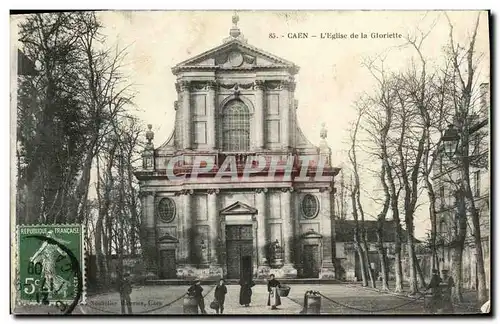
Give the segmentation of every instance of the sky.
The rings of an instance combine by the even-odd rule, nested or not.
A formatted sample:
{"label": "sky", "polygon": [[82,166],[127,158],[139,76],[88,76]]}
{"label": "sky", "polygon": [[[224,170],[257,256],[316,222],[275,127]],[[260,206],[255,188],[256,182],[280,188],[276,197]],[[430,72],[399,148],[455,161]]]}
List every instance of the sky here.
{"label": "sky", "polygon": [[[305,136],[314,144],[319,144],[321,124],[325,123],[328,130],[328,142],[332,150],[332,161],[335,166],[344,167],[347,162],[348,137],[350,124],[356,116],[353,104],[362,93],[372,91],[376,83],[362,63],[364,59],[386,55],[386,68],[395,70],[405,68],[414,52],[404,45],[408,34],[413,35],[420,30],[431,31],[423,46],[423,53],[432,62],[442,60],[442,48],[448,43],[449,29],[448,22],[443,12],[387,11],[239,11],[239,28],[249,44],[293,62],[301,68],[296,78],[297,85],[294,97],[300,102],[297,112],[298,122]],[[220,45],[229,34],[233,11],[102,11],[97,14],[103,23],[108,46],[127,47],[128,54],[124,71],[134,85],[137,95],[135,99],[137,114],[145,123],[153,125],[155,147],[160,146],[172,133],[174,124],[175,78],[170,69],[178,63]],[[477,38],[477,51],[485,54],[480,65],[481,83],[489,79],[489,45],[487,12],[482,12]],[[454,11],[447,13],[454,26],[454,37],[462,43],[471,32],[478,12],[468,11]],[[420,208],[416,222],[416,236],[422,238],[429,227],[426,208]],[[367,192],[377,185],[375,180],[366,175],[361,183]],[[399,33],[403,38],[371,38],[372,33]],[[321,33],[347,34],[347,39],[320,39]],[[367,214],[376,214],[378,209],[371,200],[365,197]],[[289,34],[306,33],[319,37],[305,39],[289,38]],[[359,162],[367,164],[372,163],[370,157],[361,155]],[[353,34],[365,33],[367,38],[349,38]],[[274,33],[279,38],[270,38],[269,33]]]}

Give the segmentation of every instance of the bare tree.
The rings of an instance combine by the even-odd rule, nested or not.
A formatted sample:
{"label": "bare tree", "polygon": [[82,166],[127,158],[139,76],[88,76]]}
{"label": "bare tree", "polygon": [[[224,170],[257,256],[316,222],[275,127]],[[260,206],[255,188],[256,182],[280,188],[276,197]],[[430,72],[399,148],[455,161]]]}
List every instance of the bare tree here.
{"label": "bare tree", "polygon": [[344,173],[342,168],[340,172],[339,190],[335,196],[335,205],[337,209],[336,212],[337,218],[340,220],[345,220],[347,217],[348,201],[346,184],[344,178]]}
{"label": "bare tree", "polygon": [[[451,62],[453,67],[453,77],[450,92],[456,111],[456,124],[460,137],[460,145],[458,151],[459,160],[458,164],[460,171],[460,180],[459,199],[458,203],[461,217],[466,217],[466,212],[470,213],[473,225],[474,237],[477,258],[478,294],[477,298],[479,302],[485,302],[488,298],[486,287],[486,280],[482,244],[480,222],[480,216],[476,207],[475,200],[471,189],[469,147],[470,138],[469,130],[471,129],[474,87],[478,60],[480,56],[476,55],[476,41],[480,17],[480,13],[478,13],[471,35],[468,40],[468,44],[464,46],[455,41],[453,33],[453,25],[447,14],[450,29],[449,36],[448,58]],[[457,256],[454,260],[454,264],[452,268],[452,273],[454,277],[461,276],[461,258]],[[454,297],[461,300],[461,288],[458,284],[454,291]],[[464,204],[460,201],[462,197],[466,197]]]}
{"label": "bare tree", "polygon": [[[359,103],[358,115],[353,127],[351,135],[351,146],[348,155],[353,168],[354,182],[351,191],[351,196],[353,215],[355,222],[355,231],[354,238],[360,259],[363,281],[363,285],[367,285],[366,273],[368,273],[371,286],[375,288],[376,284],[369,260],[368,254],[367,233],[364,224],[365,214],[361,203],[360,192],[360,181],[356,150],[357,143],[356,141],[358,132],[360,128],[360,123],[363,116],[365,107],[362,107],[363,103]],[[362,221],[358,221],[360,217]]]}
{"label": "bare tree", "polygon": [[[394,227],[395,247],[394,251],[395,257],[395,274],[396,280],[395,291],[400,293],[403,289],[403,277],[401,251],[402,249],[402,239],[401,224],[399,214],[399,200],[401,189],[399,182],[399,174],[396,165],[397,161],[394,157],[398,146],[403,144],[401,141],[398,142],[393,139],[394,135],[392,131],[395,120],[395,113],[396,97],[394,89],[396,83],[396,79],[385,71],[384,66],[384,58],[379,58],[375,60],[365,60],[364,64],[367,68],[377,83],[377,89],[375,94],[370,97],[371,108],[368,114],[367,124],[364,128],[369,135],[370,141],[375,144],[371,154],[381,159],[383,166],[379,175],[386,199],[384,200],[382,211],[379,215],[379,226],[385,216],[384,211],[384,207],[387,202],[387,194],[389,197],[390,207],[393,219]],[[381,181],[383,173],[385,181]],[[396,150],[393,144],[397,145]]]}

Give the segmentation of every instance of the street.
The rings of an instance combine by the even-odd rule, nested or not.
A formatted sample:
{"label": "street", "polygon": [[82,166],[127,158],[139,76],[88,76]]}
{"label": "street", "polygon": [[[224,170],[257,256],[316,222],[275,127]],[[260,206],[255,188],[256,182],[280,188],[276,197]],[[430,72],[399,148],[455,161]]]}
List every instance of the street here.
{"label": "street", "polygon": [[[282,298],[282,305],[276,310],[272,310],[267,305],[267,287],[263,285],[257,285],[253,288],[252,303],[249,308],[239,305],[239,285],[227,285],[228,293],[226,297],[224,314],[271,315],[292,315],[301,313],[303,303],[304,293],[309,290],[319,291],[323,296],[321,300],[321,314],[371,315],[376,314],[425,314],[423,298],[416,300],[409,298],[380,292],[354,284],[335,284],[313,285],[298,284],[291,286],[290,296]],[[135,314],[183,314],[183,295],[189,287],[183,286],[171,286],[159,285],[134,287],[131,295],[132,309]],[[121,310],[119,297],[119,293],[106,293],[92,296],[87,298],[87,305],[78,306],[75,310],[74,314],[120,314]],[[204,286],[205,304],[208,315],[216,313],[208,307],[213,298],[213,286]],[[56,312],[45,306],[43,311],[40,307],[22,306],[22,313],[39,313]],[[474,313],[469,309],[460,309],[456,307],[456,313]],[[16,312],[21,312],[21,308],[16,308]]]}

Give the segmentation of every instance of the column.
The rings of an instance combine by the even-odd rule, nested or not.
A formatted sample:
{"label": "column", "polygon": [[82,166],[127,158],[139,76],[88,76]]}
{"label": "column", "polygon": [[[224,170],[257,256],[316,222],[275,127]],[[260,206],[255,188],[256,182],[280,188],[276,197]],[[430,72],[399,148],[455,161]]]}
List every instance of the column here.
{"label": "column", "polygon": [[267,217],[266,212],[266,196],[267,188],[260,188],[256,190],[256,207],[258,211],[257,218],[257,233],[258,255],[258,265],[261,266],[268,265],[268,262],[266,254],[266,232],[267,226],[266,221]]}
{"label": "column", "polygon": [[291,213],[291,194],[292,188],[283,188],[281,196],[281,207],[282,211],[281,215],[283,215],[282,223],[283,237],[284,261],[285,266],[293,263],[292,255],[292,251],[294,244],[294,230],[293,217]]}
{"label": "column", "polygon": [[209,81],[207,85],[208,89],[207,102],[207,142],[209,149],[215,150],[216,146],[216,140],[215,142],[216,134],[216,93],[216,81]]}
{"label": "column", "polygon": [[145,246],[142,248],[146,275],[150,277],[155,277],[157,273],[157,266],[156,262],[157,256],[156,240],[155,223],[154,217],[155,201],[155,197],[154,192],[146,191],[147,192],[141,191],[140,196],[142,208],[142,228],[145,238]]}
{"label": "column", "polygon": [[281,122],[280,126],[281,130],[280,138],[283,148],[288,148],[290,145],[289,139],[290,139],[289,129],[290,127],[290,93],[289,95],[290,87],[290,83],[287,81],[282,81],[282,92],[279,99],[282,99],[282,105],[280,101],[281,118]]}
{"label": "column", "polygon": [[255,149],[262,149],[264,146],[264,135],[265,117],[264,119],[265,113],[265,102],[264,89],[265,83],[261,80],[255,80],[255,94],[256,98],[255,103],[255,114],[254,114],[256,130],[255,131]]}
{"label": "column", "polygon": [[209,246],[210,244],[210,265],[218,265],[219,263],[217,252],[218,243],[219,237],[219,231],[220,233],[219,226],[220,222],[217,216],[217,194],[220,192],[217,188],[208,190],[207,204],[208,212],[208,221],[210,225],[209,235],[210,239]]}
{"label": "column", "polygon": [[332,228],[331,224],[332,222],[331,217],[332,213],[331,208],[331,195],[332,189],[328,187],[328,188],[320,188],[321,198],[321,233],[323,237],[322,245],[323,253],[322,267],[320,275],[321,278],[335,278],[335,274],[333,261],[332,254]]}
{"label": "column", "polygon": [[180,89],[182,93],[182,108],[183,114],[182,112],[183,122],[183,147],[185,149],[190,149],[192,144],[191,136],[192,132],[191,130],[192,126],[190,103],[190,98],[189,81],[181,81],[181,87]]}
{"label": "column", "polygon": [[194,240],[194,236],[193,234],[194,228],[192,223],[191,194],[194,192],[191,190],[181,190],[182,197],[182,201],[184,212],[182,226],[182,230],[183,236],[181,249],[182,249],[181,257],[186,265],[191,264],[192,260],[192,244]]}

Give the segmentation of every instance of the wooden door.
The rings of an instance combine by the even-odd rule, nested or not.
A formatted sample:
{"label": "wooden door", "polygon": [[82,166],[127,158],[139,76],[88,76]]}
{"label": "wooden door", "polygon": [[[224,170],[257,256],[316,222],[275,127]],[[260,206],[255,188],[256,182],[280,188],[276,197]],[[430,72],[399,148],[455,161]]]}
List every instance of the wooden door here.
{"label": "wooden door", "polygon": [[253,246],[252,225],[230,225],[226,227],[226,248],[227,256],[226,260],[227,264],[227,275],[228,279],[239,279],[243,276],[252,275],[252,264]]}
{"label": "wooden door", "polygon": [[176,277],[176,259],[175,250],[173,249],[169,249],[165,250],[161,250],[160,253],[160,278],[163,279],[175,279]]}
{"label": "wooden door", "polygon": [[235,279],[239,278],[241,269],[240,268],[240,251],[239,242],[237,241],[227,241],[227,277],[230,279]]}
{"label": "wooden door", "polygon": [[319,245],[304,245],[303,255],[304,277],[309,278],[318,278],[319,276],[320,268]]}

